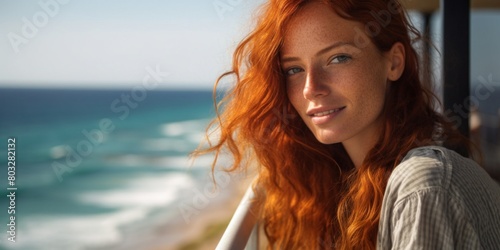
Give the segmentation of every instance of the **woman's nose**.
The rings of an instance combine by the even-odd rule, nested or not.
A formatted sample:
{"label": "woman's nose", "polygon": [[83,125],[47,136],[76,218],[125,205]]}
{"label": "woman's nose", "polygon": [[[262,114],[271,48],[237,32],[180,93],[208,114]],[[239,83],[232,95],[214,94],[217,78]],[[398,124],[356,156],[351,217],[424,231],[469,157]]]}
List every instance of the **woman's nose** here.
{"label": "woman's nose", "polygon": [[312,71],[307,74],[306,81],[304,85],[303,93],[304,97],[305,98],[309,100],[313,100],[320,97],[328,95],[330,91],[326,78],[323,73],[319,70],[314,70],[316,71]]}

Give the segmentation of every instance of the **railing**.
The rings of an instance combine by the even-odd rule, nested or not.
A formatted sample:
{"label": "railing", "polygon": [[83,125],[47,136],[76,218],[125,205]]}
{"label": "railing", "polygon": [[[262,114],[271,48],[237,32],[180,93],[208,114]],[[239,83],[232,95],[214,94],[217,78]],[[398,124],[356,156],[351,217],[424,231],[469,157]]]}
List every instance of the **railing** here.
{"label": "railing", "polygon": [[216,250],[254,250],[258,249],[259,243],[259,238],[257,218],[258,211],[256,203],[254,201],[254,194],[251,185],[247,190],[244,196],[235,212],[218,245],[217,244]]}

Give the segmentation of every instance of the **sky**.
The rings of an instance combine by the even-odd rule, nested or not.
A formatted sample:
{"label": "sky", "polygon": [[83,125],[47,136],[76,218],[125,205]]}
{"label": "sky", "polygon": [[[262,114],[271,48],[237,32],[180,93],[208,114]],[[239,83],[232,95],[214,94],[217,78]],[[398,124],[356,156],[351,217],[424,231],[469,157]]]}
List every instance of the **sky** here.
{"label": "sky", "polygon": [[[161,72],[167,72],[165,87],[178,86],[210,86],[216,78],[230,67],[231,52],[248,31],[251,24],[251,14],[259,5],[261,1],[227,0],[184,0],[180,1],[150,0],[28,0],[20,1],[0,0],[0,86],[104,86],[126,85],[142,81],[147,74],[147,68],[159,68]],[[34,26],[35,30],[29,28]]]}
{"label": "sky", "polygon": [[[237,44],[248,32],[253,24],[252,14],[264,0],[141,0],[24,0],[20,1],[0,0],[0,87],[128,87],[142,81],[152,71],[162,72],[162,88],[210,88],[217,77],[230,68],[231,54]],[[493,74],[493,78],[500,79],[500,25],[500,12],[481,12],[472,16],[472,54],[471,59],[475,61],[471,69],[472,76]]]}

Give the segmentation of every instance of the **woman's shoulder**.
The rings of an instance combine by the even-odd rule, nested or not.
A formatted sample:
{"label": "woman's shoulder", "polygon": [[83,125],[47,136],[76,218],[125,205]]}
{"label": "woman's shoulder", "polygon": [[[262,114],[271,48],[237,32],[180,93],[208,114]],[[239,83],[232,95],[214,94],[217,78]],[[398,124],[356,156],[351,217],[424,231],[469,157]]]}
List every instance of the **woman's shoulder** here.
{"label": "woman's shoulder", "polygon": [[400,163],[395,168],[391,174],[388,184],[388,187],[393,187],[404,188],[404,192],[412,192],[421,189],[436,187],[446,188],[450,185],[452,169],[451,161],[450,157],[454,157],[446,148],[434,146],[429,146],[425,147],[421,147],[410,150]]}
{"label": "woman's shoulder", "polygon": [[482,190],[490,188],[498,189],[498,185],[490,177],[476,162],[471,159],[462,156],[452,150],[438,146],[427,146],[417,148],[410,150],[398,166],[392,172],[387,185],[388,191],[401,198],[416,192],[432,189],[439,191],[448,192],[458,195],[462,195],[465,189],[469,189],[476,186],[482,186]]}
{"label": "woman's shoulder", "polygon": [[[416,239],[415,244],[429,244],[429,242],[447,242],[459,249],[465,244],[481,244],[485,246],[498,246],[500,233],[500,187],[477,163],[450,150],[443,147],[433,146],[412,149],[408,152],[402,161],[393,171],[387,184],[382,205],[379,232],[379,244],[393,244],[395,243],[386,243],[392,239],[396,242],[407,244],[405,236],[410,235],[412,239]],[[433,238],[434,235],[439,235],[443,233],[451,233],[450,237]],[[394,234],[397,239],[391,238]],[[454,242],[449,242],[450,238]]]}

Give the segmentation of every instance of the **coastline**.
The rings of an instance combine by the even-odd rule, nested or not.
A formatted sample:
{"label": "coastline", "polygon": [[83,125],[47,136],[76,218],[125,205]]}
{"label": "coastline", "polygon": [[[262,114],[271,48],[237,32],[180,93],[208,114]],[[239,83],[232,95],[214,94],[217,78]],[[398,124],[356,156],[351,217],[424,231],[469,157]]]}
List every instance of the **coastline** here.
{"label": "coastline", "polygon": [[[139,249],[148,250],[196,250],[215,249],[245,192],[253,180],[255,175],[248,173],[245,175],[239,175],[235,173],[229,176],[229,183],[225,185],[219,185],[217,193],[207,197],[207,205],[198,209],[193,213],[189,214],[189,220],[186,220],[182,215],[180,207],[187,202],[182,202],[175,204],[175,208],[169,212],[161,211],[152,217],[153,219],[141,225],[129,228],[123,228],[122,231],[123,238],[119,243],[90,249],[99,250],[135,250]],[[188,197],[187,201],[191,201],[192,197]]]}
{"label": "coastline", "polygon": [[[254,175],[249,175],[243,178],[238,176],[234,177],[230,184],[224,188],[221,188],[219,195],[210,202],[208,206],[201,210],[193,219],[191,223],[185,223],[180,216],[174,221],[165,225],[157,230],[158,236],[157,241],[152,243],[148,249],[151,250],[195,250],[214,249],[217,245],[242,198],[245,192],[250,185]],[[161,239],[161,235],[169,235],[169,242],[165,242]]]}

